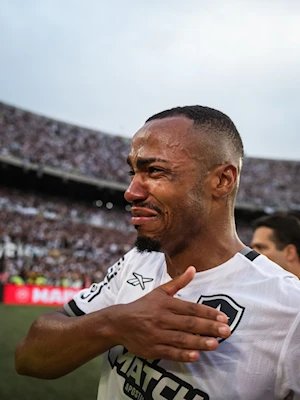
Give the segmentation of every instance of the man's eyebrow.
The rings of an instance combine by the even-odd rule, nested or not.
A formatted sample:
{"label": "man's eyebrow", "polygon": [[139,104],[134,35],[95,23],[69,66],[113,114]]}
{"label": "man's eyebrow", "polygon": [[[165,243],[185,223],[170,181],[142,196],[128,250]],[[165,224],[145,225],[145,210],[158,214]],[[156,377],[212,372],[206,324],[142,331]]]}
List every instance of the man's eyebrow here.
{"label": "man's eyebrow", "polygon": [[[138,158],[136,162],[137,167],[140,168],[146,165],[147,165],[151,164],[155,162],[160,162],[165,163],[168,161],[160,158],[152,157],[150,158]],[[132,165],[130,157],[127,158],[127,162],[130,166]]]}

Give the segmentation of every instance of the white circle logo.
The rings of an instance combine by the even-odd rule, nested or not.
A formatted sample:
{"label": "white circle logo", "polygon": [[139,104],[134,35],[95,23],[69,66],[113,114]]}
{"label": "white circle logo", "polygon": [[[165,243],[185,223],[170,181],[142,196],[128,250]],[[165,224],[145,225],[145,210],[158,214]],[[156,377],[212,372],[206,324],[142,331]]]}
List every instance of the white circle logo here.
{"label": "white circle logo", "polygon": [[16,295],[16,300],[21,303],[25,303],[29,300],[30,296],[30,290],[26,287],[21,287],[17,289],[16,292],[15,297]]}

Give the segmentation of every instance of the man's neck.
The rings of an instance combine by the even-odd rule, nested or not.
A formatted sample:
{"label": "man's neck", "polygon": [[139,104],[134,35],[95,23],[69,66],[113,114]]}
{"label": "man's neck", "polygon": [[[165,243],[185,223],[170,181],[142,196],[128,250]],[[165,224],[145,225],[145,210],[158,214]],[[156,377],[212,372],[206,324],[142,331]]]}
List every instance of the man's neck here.
{"label": "man's neck", "polygon": [[179,253],[171,256],[165,253],[168,274],[173,278],[180,275],[191,265],[195,267],[197,272],[204,271],[218,266],[229,260],[231,258],[245,246],[239,239],[236,234],[230,238],[227,236],[218,241],[217,240],[209,242],[207,240],[194,243]]}

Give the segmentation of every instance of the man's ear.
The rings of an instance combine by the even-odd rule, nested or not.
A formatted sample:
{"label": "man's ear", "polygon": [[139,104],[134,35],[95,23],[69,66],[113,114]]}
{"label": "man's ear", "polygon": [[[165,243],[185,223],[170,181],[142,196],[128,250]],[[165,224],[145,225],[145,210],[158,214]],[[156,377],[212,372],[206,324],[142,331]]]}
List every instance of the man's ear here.
{"label": "man's ear", "polygon": [[287,261],[292,262],[296,260],[298,256],[297,250],[295,245],[293,244],[288,244],[284,249],[285,257]]}
{"label": "man's ear", "polygon": [[226,164],[219,166],[212,171],[213,175],[212,176],[212,192],[215,198],[220,198],[226,196],[236,189],[237,185],[238,175],[238,167],[233,164]]}

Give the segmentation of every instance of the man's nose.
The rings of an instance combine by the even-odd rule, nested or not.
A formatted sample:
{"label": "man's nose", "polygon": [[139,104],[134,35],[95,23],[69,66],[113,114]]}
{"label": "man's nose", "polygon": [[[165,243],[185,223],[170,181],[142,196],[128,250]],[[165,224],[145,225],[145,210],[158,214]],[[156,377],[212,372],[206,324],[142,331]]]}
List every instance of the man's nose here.
{"label": "man's nose", "polygon": [[148,195],[148,191],[146,187],[145,182],[143,182],[142,178],[138,176],[137,177],[137,173],[132,179],[131,183],[127,189],[124,194],[124,197],[127,202],[132,203],[135,201],[144,200],[146,199]]}

